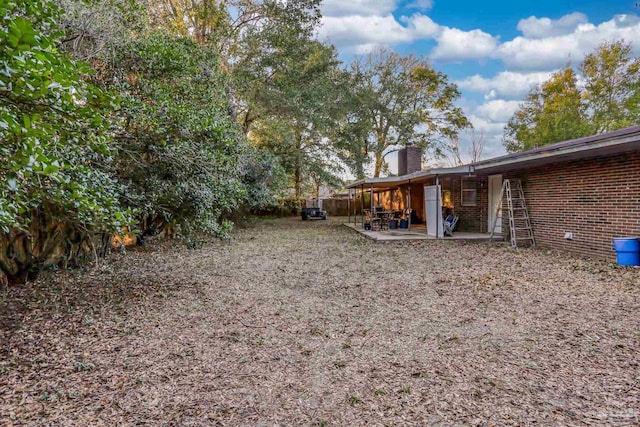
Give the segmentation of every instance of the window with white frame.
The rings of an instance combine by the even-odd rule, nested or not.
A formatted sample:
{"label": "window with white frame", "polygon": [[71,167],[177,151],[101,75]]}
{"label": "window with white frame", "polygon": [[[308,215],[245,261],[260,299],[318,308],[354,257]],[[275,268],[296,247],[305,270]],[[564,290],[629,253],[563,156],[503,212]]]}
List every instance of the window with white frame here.
{"label": "window with white frame", "polygon": [[476,176],[461,176],[461,206],[476,206],[477,202]]}

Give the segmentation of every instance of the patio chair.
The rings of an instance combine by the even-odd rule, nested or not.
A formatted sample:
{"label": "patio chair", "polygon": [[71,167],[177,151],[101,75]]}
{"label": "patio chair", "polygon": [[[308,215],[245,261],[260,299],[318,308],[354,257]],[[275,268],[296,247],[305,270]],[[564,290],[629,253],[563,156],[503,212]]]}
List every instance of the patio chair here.
{"label": "patio chair", "polygon": [[456,226],[459,219],[459,216],[451,214],[446,217],[443,223],[444,227],[444,234],[447,235],[452,236]]}

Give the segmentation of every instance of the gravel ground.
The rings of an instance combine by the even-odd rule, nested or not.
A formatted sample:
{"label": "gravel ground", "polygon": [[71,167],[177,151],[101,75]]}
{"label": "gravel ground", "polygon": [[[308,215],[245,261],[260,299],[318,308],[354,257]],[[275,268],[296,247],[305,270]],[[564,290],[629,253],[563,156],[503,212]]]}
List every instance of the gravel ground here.
{"label": "gravel ground", "polygon": [[197,250],[172,242],[150,245],[115,255],[86,271],[53,272],[24,287],[11,287],[0,292],[0,425],[95,426],[136,425],[198,426],[203,425],[257,426],[462,425],[640,425],[640,271],[540,250],[515,251],[501,244],[450,241],[372,242],[334,221],[303,222],[293,218],[259,221],[235,232],[232,242],[206,242]]}

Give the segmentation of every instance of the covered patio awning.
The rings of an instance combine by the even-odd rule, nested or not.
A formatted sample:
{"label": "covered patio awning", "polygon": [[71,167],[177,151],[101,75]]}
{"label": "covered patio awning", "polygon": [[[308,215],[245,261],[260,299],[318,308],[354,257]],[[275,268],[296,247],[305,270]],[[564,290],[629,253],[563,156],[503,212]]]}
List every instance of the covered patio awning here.
{"label": "covered patio awning", "polygon": [[[352,191],[355,197],[360,192],[360,214],[363,228],[365,224],[365,211],[369,209],[373,212],[374,208],[374,200],[373,195],[379,195],[386,192],[390,194],[390,204],[393,205],[394,201],[394,192],[399,189],[406,190],[406,193],[400,196],[402,201],[405,201],[403,210],[407,210],[409,216],[420,211],[412,210],[412,185],[420,185],[426,183],[434,178],[438,183],[438,177],[449,175],[465,175],[470,174],[474,171],[468,164],[463,166],[446,168],[433,168],[408,174],[402,176],[376,177],[362,179],[349,184],[346,187],[351,194]],[[368,204],[368,209],[365,209],[364,202],[364,194],[372,194]],[[354,225],[357,220],[357,207],[354,203]],[[409,219],[408,228],[411,229],[411,219]],[[349,213],[352,206],[349,201]],[[349,214],[349,222],[351,219],[351,214]],[[380,197],[378,197],[378,203],[380,203]],[[421,188],[418,188],[420,194]]]}
{"label": "covered patio awning", "polygon": [[472,165],[463,165],[463,166],[444,168],[432,168],[401,176],[394,176],[374,178],[367,178],[356,181],[347,185],[347,189],[363,187],[367,189],[382,190],[393,188],[413,183],[419,183],[424,182],[436,176],[456,174],[469,174],[474,172]]}

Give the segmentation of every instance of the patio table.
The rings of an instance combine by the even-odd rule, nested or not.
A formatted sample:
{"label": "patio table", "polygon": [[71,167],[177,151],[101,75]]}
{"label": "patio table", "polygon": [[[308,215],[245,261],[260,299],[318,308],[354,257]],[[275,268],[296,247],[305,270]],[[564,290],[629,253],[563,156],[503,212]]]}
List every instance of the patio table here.
{"label": "patio table", "polygon": [[381,220],[381,224],[382,228],[388,228],[389,221],[395,218],[396,214],[400,212],[401,211],[390,210],[392,211],[379,211],[378,214],[380,216]]}
{"label": "patio table", "polygon": [[384,211],[377,213],[380,215],[386,217],[388,217],[388,219],[393,219],[397,216],[398,217],[400,217],[402,212],[397,210],[392,210],[394,211]]}

